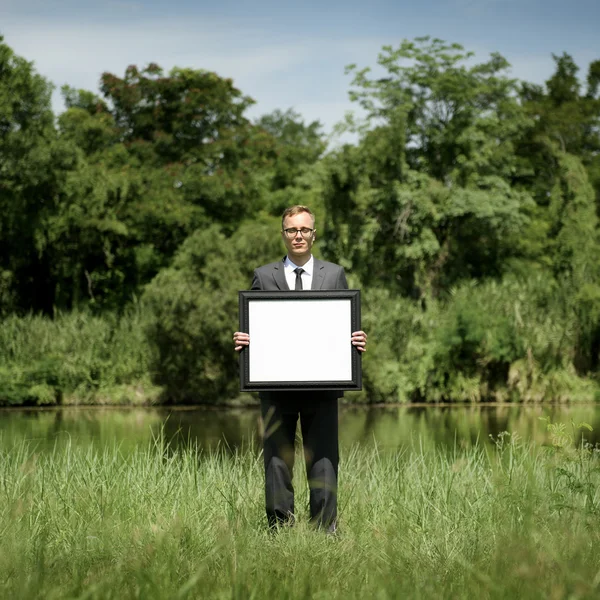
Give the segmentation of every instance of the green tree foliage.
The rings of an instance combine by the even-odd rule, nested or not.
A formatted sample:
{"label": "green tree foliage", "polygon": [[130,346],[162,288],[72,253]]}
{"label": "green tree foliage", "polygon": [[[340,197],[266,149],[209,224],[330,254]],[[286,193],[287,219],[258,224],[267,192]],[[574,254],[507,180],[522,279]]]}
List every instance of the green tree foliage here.
{"label": "green tree foliage", "polygon": [[585,374],[597,369],[599,364],[600,336],[600,263],[598,259],[600,248],[598,233],[598,220],[595,209],[594,192],[585,169],[578,157],[566,155],[560,159],[561,175],[551,197],[550,210],[557,214],[555,221],[558,225],[554,242],[556,251],[553,263],[558,279],[568,285],[570,293],[565,298],[566,304],[577,317],[576,323],[577,341],[575,348],[574,364],[579,371]]}
{"label": "green tree foliage", "polygon": [[480,284],[470,281],[451,289],[447,299],[431,301],[424,310],[408,299],[391,295],[387,290],[366,290],[364,325],[375,342],[363,360],[365,391],[363,395],[368,401],[444,401],[473,402],[485,400],[530,402],[584,400],[594,400],[597,388],[577,370],[577,353],[581,343],[581,320],[573,306],[569,281],[557,282],[542,275],[537,275],[527,280],[508,276],[500,281],[490,280]]}
{"label": "green tree foliage", "polygon": [[493,54],[487,62],[469,66],[473,53],[465,51],[462,46],[424,37],[413,42],[405,40],[398,47],[384,46],[378,57],[378,67],[386,72],[382,77],[370,77],[370,67],[359,70],[352,64],[346,70],[354,75],[350,97],[367,112],[367,128],[380,125],[392,130],[384,156],[380,156],[387,177],[400,177],[404,163],[410,168],[427,174],[440,181],[463,184],[479,177],[507,174],[516,168],[512,142],[526,124],[527,120],[516,99],[517,82],[507,77],[508,62],[498,54]]}
{"label": "green tree foliage", "polygon": [[570,55],[565,53],[560,56],[553,55],[557,70],[548,80],[545,87],[524,83],[521,87],[521,96],[525,110],[533,117],[530,134],[522,140],[521,148],[516,150],[532,165],[528,179],[528,184],[539,202],[543,202],[553,178],[553,171],[555,167],[555,155],[562,152],[578,156],[588,171],[588,175],[596,193],[597,202],[600,202],[600,98],[598,92],[598,83],[600,79],[600,61],[595,61],[590,64],[587,79],[587,91],[583,95],[577,74],[579,70]]}
{"label": "green tree foliage", "polygon": [[250,288],[253,267],[272,261],[283,251],[280,239],[276,234],[280,227],[279,218],[263,217],[242,224],[234,234],[227,237],[218,225],[198,230],[185,241],[170,267],[161,271],[148,287],[143,298],[153,316],[147,330],[148,339],[156,359],[152,368],[156,383],[164,386],[166,399],[173,402],[190,402],[215,403],[237,396],[239,388],[237,357],[233,350],[231,335],[238,321],[238,291]]}
{"label": "green tree foliage", "polygon": [[274,172],[272,184],[274,190],[280,190],[294,184],[296,178],[314,165],[325,151],[326,145],[321,130],[322,126],[317,120],[306,125],[299,114],[289,108],[286,112],[278,110],[263,116],[256,122],[257,126],[262,128],[276,140],[276,149],[277,159],[274,165]]}
{"label": "green tree foliage", "polygon": [[326,146],[320,123],[316,121],[306,124],[298,113],[290,109],[284,112],[277,110],[258,119],[256,125],[273,137],[275,144],[275,158],[269,172],[269,191],[265,196],[265,208],[271,215],[280,215],[289,206],[295,204],[309,205],[316,215],[318,224],[323,223],[324,215],[321,187],[321,159]]}
{"label": "green tree foliage", "polygon": [[142,71],[131,65],[122,79],[106,72],[102,77],[103,100],[88,92],[63,88],[67,110],[59,119],[61,136],[78,145],[83,154],[77,169],[70,173],[62,203],[49,224],[48,243],[52,253],[56,280],[60,282],[59,305],[76,306],[83,302],[114,310],[125,305],[162,268],[166,266],[181,243],[196,229],[218,222],[226,231],[232,231],[241,220],[255,214],[264,203],[264,194],[268,187],[268,169],[275,155],[272,137],[245,119],[244,112],[253,101],[233,86],[232,82],[213,73],[188,69],[173,69],[166,77],[157,65],[152,64]]}
{"label": "green tree foliage", "polygon": [[261,184],[257,171],[271,159],[272,140],[249,122],[243,113],[254,102],[234,87],[232,81],[206,71],[174,68],[166,78],[158,65],[152,64],[140,72],[134,65],[128,68],[123,79],[107,73],[102,76],[101,90],[113,107],[113,114],[122,142],[127,146],[129,154],[142,160],[144,164],[167,165],[177,164],[175,184],[179,186],[187,202],[201,206],[210,219],[225,223],[233,221],[234,225],[260,208]]}
{"label": "green tree foliage", "polygon": [[[327,211],[326,254],[342,263],[366,289],[365,325],[379,343],[364,359],[366,395],[371,399],[476,401],[487,398],[535,400],[593,396],[593,390],[581,377],[597,372],[599,343],[598,226],[588,168],[595,134],[593,84],[585,98],[580,98],[575,66],[566,55],[557,60],[557,73],[548,81],[548,95],[541,98],[549,116],[540,115],[540,105],[518,94],[518,84],[503,74],[509,65],[497,54],[484,64],[466,65],[471,55],[458,46],[424,38],[402,43],[397,50],[385,46],[377,61],[386,75],[372,79],[369,69],[348,68],[355,74],[351,96],[366,112],[366,121],[360,127],[350,119],[349,124],[361,137],[358,146],[346,146],[327,157],[324,190]],[[548,135],[553,122],[571,133],[571,145],[559,144]]]}
{"label": "green tree foliage", "polygon": [[[588,400],[600,393],[600,272],[598,228],[600,201],[600,60],[591,63],[584,82],[569,54],[555,55],[555,71],[543,87],[509,78],[507,61],[497,53],[478,63],[462,46],[437,39],[419,38],[382,48],[375,71],[349,66],[353,79],[349,95],[366,114],[362,121],[349,117],[345,125],[358,140],[327,152],[319,122],[306,123],[294,110],[272,112],[252,123],[245,115],[253,101],[226,79],[208,71],[176,68],[165,74],[155,63],[141,69],[131,65],[122,76],[103,74],[99,94],[63,87],[66,111],[55,121],[50,108],[51,86],[0,40],[0,315],[9,316],[0,332],[0,402],[52,403],[76,393],[85,398],[108,389],[161,385],[164,400],[175,402],[218,402],[237,396],[237,363],[230,336],[237,323],[237,292],[250,284],[252,269],[282,254],[278,233],[281,210],[292,204],[309,204],[317,216],[318,253],[345,266],[352,286],[363,289],[363,328],[369,332],[369,350],[364,357],[364,401]],[[17,318],[13,313],[29,310],[57,316]],[[137,296],[143,297],[137,318],[128,306]],[[86,354],[86,339],[93,340],[94,356]]]}
{"label": "green tree foliage", "polygon": [[76,160],[76,149],[57,137],[50,102],[52,87],[44,78],[35,73],[31,63],[15,55],[0,36],[0,314],[21,309],[51,310],[54,299],[48,288],[53,288],[51,263],[44,251],[44,231],[46,219],[55,212],[66,179]]}
{"label": "green tree foliage", "polygon": [[573,345],[573,365],[579,373],[586,374],[597,370],[600,344],[600,265],[598,261],[598,204],[600,180],[598,174],[600,143],[600,102],[596,97],[594,73],[598,70],[597,63],[590,64],[587,95],[583,95],[577,75],[578,69],[569,55],[555,56],[556,71],[546,83],[546,88],[524,84],[522,88],[523,107],[534,117],[530,130],[516,149],[531,165],[529,174],[515,179],[516,186],[529,188],[537,204],[525,236],[520,243],[529,266],[535,264],[548,272],[571,292],[560,297],[569,311],[578,316],[573,326],[578,336]]}
{"label": "green tree foliage", "polygon": [[368,114],[360,145],[345,147],[329,158],[325,197],[328,216],[326,239],[327,253],[358,274],[365,286],[379,284],[408,296],[423,298],[447,288],[463,278],[498,276],[514,251],[514,244],[528,220],[527,210],[534,205],[527,192],[512,188],[507,178],[521,167],[513,151],[515,141],[528,122],[514,95],[516,83],[501,74],[509,65],[497,54],[489,62],[467,68],[464,63],[472,56],[459,46],[423,38],[414,43],[404,41],[396,51],[386,46],[378,61],[387,76],[371,80],[368,68],[355,72],[353,97]]}

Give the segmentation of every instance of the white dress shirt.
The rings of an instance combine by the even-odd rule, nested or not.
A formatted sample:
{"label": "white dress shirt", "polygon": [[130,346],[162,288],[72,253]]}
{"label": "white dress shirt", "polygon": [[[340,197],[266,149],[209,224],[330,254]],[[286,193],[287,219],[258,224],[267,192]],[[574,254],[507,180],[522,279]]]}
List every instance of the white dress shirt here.
{"label": "white dress shirt", "polygon": [[[311,254],[309,261],[301,267],[304,271],[301,275],[303,290],[311,290],[314,268],[314,259]],[[284,263],[284,270],[287,282],[290,290],[294,291],[295,287],[296,275],[295,270],[299,266],[295,264],[286,256]]]}

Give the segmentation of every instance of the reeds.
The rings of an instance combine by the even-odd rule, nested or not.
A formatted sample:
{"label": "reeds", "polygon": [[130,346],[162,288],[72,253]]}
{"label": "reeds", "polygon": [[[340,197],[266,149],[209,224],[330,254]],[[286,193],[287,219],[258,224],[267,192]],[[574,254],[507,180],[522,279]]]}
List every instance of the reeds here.
{"label": "reeds", "polygon": [[29,315],[22,317],[10,316],[0,322],[0,405],[43,404],[69,403],[73,400],[79,403],[103,403],[104,398],[111,404],[147,402],[158,395],[150,380],[150,349],[144,337],[145,313],[140,305],[131,306],[122,316],[110,315],[99,317],[83,312],[57,314],[53,320],[43,316]]}
{"label": "reeds", "polygon": [[600,592],[600,522],[599,459],[594,449],[550,450],[503,435],[495,445],[485,444],[449,451],[424,446],[417,441],[401,453],[357,446],[343,455],[340,471],[340,536],[332,538],[307,526],[307,490],[299,456],[296,470],[297,526],[273,534],[266,531],[263,509],[262,457],[251,448],[234,451],[224,448],[204,454],[193,447],[175,451],[161,438],[148,447],[123,453],[117,444],[103,450],[79,449],[65,442],[50,452],[37,452],[35,446],[22,443],[0,454],[0,598],[307,598],[475,598],[593,598]]}

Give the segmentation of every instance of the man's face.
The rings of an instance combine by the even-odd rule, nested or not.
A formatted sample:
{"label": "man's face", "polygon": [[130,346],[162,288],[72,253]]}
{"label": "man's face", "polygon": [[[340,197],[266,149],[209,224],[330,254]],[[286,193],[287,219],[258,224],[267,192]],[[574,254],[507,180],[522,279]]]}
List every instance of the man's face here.
{"label": "man's face", "polygon": [[[298,264],[295,259],[308,259],[311,253],[311,249],[314,241],[314,233],[306,237],[297,231],[293,237],[289,238],[286,233],[282,230],[282,238],[287,250],[288,257],[294,262]],[[293,228],[297,229],[307,228],[314,229],[314,223],[312,217],[306,211],[293,216],[286,217],[283,223],[283,229]]]}

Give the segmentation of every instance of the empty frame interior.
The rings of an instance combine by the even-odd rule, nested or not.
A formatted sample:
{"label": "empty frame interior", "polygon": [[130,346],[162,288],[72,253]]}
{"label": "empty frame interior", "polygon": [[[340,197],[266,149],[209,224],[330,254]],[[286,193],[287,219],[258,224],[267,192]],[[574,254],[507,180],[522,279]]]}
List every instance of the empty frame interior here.
{"label": "empty frame interior", "polygon": [[241,353],[241,391],[308,389],[360,389],[360,358],[357,350],[351,345],[351,332],[360,329],[360,307],[358,290],[333,290],[321,292],[314,291],[294,292],[240,292],[240,331],[248,331],[251,345]]}

